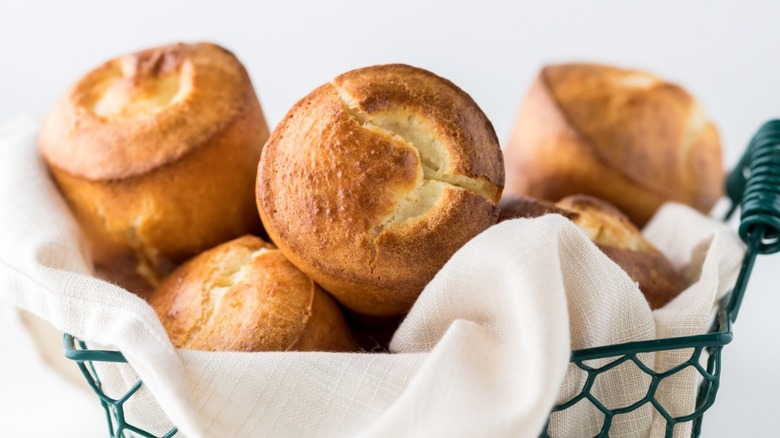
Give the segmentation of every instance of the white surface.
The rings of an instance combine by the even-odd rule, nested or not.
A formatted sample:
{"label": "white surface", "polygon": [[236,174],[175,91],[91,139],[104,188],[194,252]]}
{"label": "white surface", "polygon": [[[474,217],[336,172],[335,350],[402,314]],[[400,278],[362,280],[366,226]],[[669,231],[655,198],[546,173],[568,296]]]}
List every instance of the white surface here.
{"label": "white surface", "polygon": [[[766,119],[780,116],[780,60],[778,56],[780,4],[768,2],[597,2],[494,3],[414,2],[313,2],[303,5],[290,2],[248,5],[235,2],[127,2],[121,5],[95,2],[53,2],[43,6],[35,2],[3,2],[0,6],[0,121],[24,111],[42,115],[71,82],[100,62],[123,52],[177,40],[212,40],[230,48],[248,66],[271,127],[297,99],[341,71],[375,63],[404,62],[424,67],[452,80],[473,96],[494,123],[500,139],[505,140],[523,95],[538,67],[550,61],[595,60],[645,68],[682,83],[695,94],[718,123],[724,143],[727,165],[733,163],[756,128]],[[772,322],[780,304],[777,277],[780,255],[760,260],[735,331],[735,342],[724,350],[724,374],[717,403],[705,417],[704,437],[769,436],[776,434],[777,395],[780,391],[780,378],[775,371],[780,358],[777,342],[778,328]],[[11,369],[5,353],[0,368],[0,411],[15,420],[26,417],[44,426],[47,422],[44,412],[22,407],[13,391],[25,377]],[[24,342],[20,337],[5,339],[12,352]],[[63,407],[77,406],[83,399],[78,398]]]}
{"label": "white surface", "polygon": [[[67,369],[72,372],[67,380],[55,373],[42,362],[42,358],[21,322],[15,309],[3,303],[0,307],[0,331],[6,340],[0,366],[0,435],[9,437],[34,438],[45,436],[78,437],[96,437],[107,436],[108,432],[103,411],[96,397],[89,388],[75,365],[67,364]],[[52,333],[46,338],[54,341],[48,351],[55,354],[61,352],[60,336]],[[55,360],[67,361],[59,353]]]}

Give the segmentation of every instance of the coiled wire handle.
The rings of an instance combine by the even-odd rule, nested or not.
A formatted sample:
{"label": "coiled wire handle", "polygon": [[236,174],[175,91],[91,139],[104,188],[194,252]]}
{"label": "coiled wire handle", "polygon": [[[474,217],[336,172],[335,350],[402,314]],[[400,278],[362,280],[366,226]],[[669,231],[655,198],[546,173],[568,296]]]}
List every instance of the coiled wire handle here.
{"label": "coiled wire handle", "polygon": [[[741,205],[741,216],[739,230],[740,237],[748,246],[742,270],[735,286],[728,309],[730,320],[735,321],[743,298],[749,275],[758,254],[771,254],[780,251],[780,120],[771,120],[763,125],[752,139],[745,153],[737,166],[728,177],[726,190],[734,205]],[[727,217],[734,213],[732,208]]]}

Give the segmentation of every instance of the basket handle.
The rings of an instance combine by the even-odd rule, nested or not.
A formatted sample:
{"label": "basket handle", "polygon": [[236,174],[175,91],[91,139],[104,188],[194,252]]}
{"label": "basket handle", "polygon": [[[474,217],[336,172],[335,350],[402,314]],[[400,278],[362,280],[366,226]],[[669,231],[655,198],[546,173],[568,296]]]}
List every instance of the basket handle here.
{"label": "basket handle", "polygon": [[770,120],[761,126],[750,142],[744,154],[736,167],[727,178],[726,193],[732,201],[732,208],[727,215],[728,219],[739,204],[741,208],[739,235],[747,245],[747,250],[737,282],[732,293],[728,307],[729,318],[733,323],[736,319],[757,254],[771,254],[780,251],[780,120]]}

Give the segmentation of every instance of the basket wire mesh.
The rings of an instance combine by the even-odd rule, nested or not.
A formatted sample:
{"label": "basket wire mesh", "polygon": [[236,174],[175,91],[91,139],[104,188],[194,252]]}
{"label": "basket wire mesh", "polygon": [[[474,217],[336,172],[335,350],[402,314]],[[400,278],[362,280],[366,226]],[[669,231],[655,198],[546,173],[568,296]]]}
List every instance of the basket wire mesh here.
{"label": "basket wire mesh", "polygon": [[[752,139],[739,163],[727,178],[726,193],[733,203],[725,219],[730,218],[737,208],[741,208],[739,234],[748,247],[736,284],[731,292],[721,300],[715,322],[709,334],[635,342],[584,349],[573,351],[570,362],[588,375],[581,390],[570,399],[554,407],[551,416],[586,400],[603,414],[603,421],[596,437],[608,437],[615,416],[625,414],[650,404],[666,420],[665,437],[672,438],[676,425],[691,422],[692,437],[700,437],[703,414],[714,402],[719,388],[722,348],[733,340],[732,325],[737,317],[756,258],[760,254],[770,254],[780,251],[780,120],[773,120],[764,124]],[[65,333],[64,346],[66,357],[76,362],[91,388],[99,398],[106,414],[110,437],[170,438],[178,434],[175,426],[162,436],[152,434],[128,422],[124,414],[124,405],[143,385],[139,380],[123,395],[117,398],[108,397],[101,388],[101,381],[92,362],[128,362],[119,351],[90,350],[84,342]],[[646,395],[628,406],[610,409],[600,401],[592,389],[598,377],[624,364],[633,364],[650,378]],[[656,392],[663,381],[689,369],[695,369],[702,378],[694,412],[681,416],[672,416],[656,398]],[[676,366],[661,372],[651,369],[641,359],[641,354],[672,350],[690,350],[690,355]],[[544,438],[552,438],[545,429],[540,435]]]}

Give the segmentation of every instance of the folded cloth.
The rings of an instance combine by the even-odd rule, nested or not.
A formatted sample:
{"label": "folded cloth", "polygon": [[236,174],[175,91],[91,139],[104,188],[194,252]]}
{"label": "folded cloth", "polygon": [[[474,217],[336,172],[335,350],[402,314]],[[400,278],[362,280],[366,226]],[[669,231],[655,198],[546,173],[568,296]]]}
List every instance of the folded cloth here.
{"label": "folded cloth", "polygon": [[[127,420],[154,433],[163,433],[173,423],[188,437],[301,436],[364,436],[538,437],[555,402],[565,401],[580,389],[583,378],[568,362],[571,349],[707,332],[716,301],[734,282],[744,250],[733,232],[685,207],[667,204],[646,229],[646,234],[688,277],[690,287],[667,306],[652,313],[635,283],[567,220],[557,215],[506,221],[487,230],[460,249],[428,285],[392,339],[389,353],[239,353],[174,350],[153,310],[137,296],[95,277],[80,232],[37,154],[35,120],[18,119],[0,127],[0,145],[5,157],[0,163],[0,297],[93,345],[121,350],[130,364],[98,364],[104,391],[116,396],[140,378],[145,384],[127,405]],[[595,386],[600,400],[611,408],[643,397],[648,387],[636,369],[618,367]],[[602,416],[585,405],[552,417],[552,436],[593,436]],[[610,436],[662,436],[664,423],[649,404],[635,413],[616,419]],[[673,414],[692,410],[698,379],[695,373],[678,376],[676,384],[661,386],[656,398]],[[672,352],[642,357],[654,369],[672,366],[678,358]]]}

